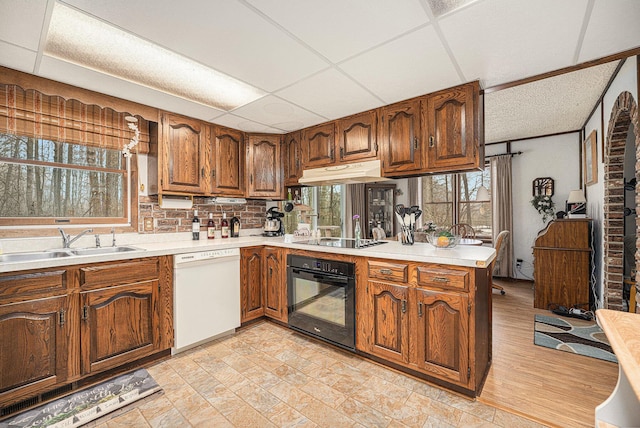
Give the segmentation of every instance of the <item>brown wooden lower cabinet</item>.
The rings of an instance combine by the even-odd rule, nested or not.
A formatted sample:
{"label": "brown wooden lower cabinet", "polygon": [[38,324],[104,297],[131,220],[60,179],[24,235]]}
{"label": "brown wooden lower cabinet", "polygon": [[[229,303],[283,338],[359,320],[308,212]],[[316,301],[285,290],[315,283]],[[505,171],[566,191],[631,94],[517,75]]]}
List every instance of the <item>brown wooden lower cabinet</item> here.
{"label": "brown wooden lower cabinet", "polygon": [[172,256],[165,256],[129,260],[0,274],[0,408],[38,395],[64,385],[125,364],[129,366],[137,360],[169,349],[173,343],[173,319]]}
{"label": "brown wooden lower cabinet", "polygon": [[244,323],[265,316],[287,323],[286,268],[286,250],[275,247],[261,247],[249,247],[241,249],[241,322]]}
{"label": "brown wooden lower cabinet", "polygon": [[[357,301],[357,315],[356,348],[360,351],[420,374],[472,396],[479,393],[490,364],[491,356],[491,278],[486,269],[408,262],[400,263],[394,262],[391,269],[389,262],[382,260],[368,259],[366,268],[360,269],[367,274],[358,278],[356,291]],[[386,276],[387,280],[379,280]]]}

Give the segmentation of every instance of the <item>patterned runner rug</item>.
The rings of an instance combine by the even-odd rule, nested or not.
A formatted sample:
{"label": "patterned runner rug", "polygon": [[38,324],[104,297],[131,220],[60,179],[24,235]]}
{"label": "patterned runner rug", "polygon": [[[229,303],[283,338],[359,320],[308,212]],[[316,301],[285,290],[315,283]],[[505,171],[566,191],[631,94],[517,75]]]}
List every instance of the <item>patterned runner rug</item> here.
{"label": "patterned runner rug", "polygon": [[0,423],[0,428],[34,428],[38,427],[57,428],[63,428],[78,427],[161,390],[157,383],[145,369],[139,369],[76,392],[64,397],[11,417]]}
{"label": "patterned runner rug", "polygon": [[534,342],[536,345],[578,354],[613,362],[617,362],[617,358],[613,352],[605,335],[595,321],[588,321],[572,318],[562,318],[535,314],[535,325]]}

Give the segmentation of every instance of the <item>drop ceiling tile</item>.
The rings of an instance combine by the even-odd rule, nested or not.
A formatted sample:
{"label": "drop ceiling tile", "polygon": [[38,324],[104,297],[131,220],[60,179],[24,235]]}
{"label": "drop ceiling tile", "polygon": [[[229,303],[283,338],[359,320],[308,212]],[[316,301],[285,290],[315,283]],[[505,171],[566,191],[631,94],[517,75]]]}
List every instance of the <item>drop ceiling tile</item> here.
{"label": "drop ceiling tile", "polygon": [[283,90],[277,92],[276,95],[317,114],[331,119],[335,119],[381,106],[384,103],[335,69],[331,69],[313,76]]}
{"label": "drop ceiling tile", "polygon": [[36,59],[36,52],[0,41],[0,65],[27,73],[33,73]]}
{"label": "drop ceiling tile", "polygon": [[515,7],[513,0],[492,0],[479,2],[443,18],[439,23],[443,33],[466,79],[470,80],[481,79],[484,88],[572,65],[576,47],[587,3],[582,0],[557,0],[519,1]]}
{"label": "drop ceiling tile", "polygon": [[[595,59],[640,46],[640,2],[636,0],[596,0],[590,17],[579,58],[579,62]],[[615,28],[610,24],[615,22]]]}
{"label": "drop ceiling tile", "polygon": [[326,121],[327,119],[305,110],[280,98],[270,95],[268,95],[254,102],[234,110],[233,115],[288,131],[292,131],[303,128]]}
{"label": "drop ceiling tile", "polygon": [[213,122],[213,123],[247,132],[263,133],[284,134],[283,130],[275,128],[250,120],[230,114],[225,114],[209,121]]}
{"label": "drop ceiling tile", "polygon": [[15,0],[2,0],[0,3],[0,39],[7,42],[37,52],[46,10],[47,2],[43,1]]}
{"label": "drop ceiling tile", "polygon": [[345,0],[304,1],[294,0],[247,0],[254,6],[333,62],[338,62],[404,33],[428,22],[428,17],[418,0]]}
{"label": "drop ceiling tile", "polygon": [[107,2],[97,2],[93,0],[69,0],[68,3],[129,31],[264,90],[272,91],[286,86],[329,66],[325,61],[244,5],[234,0],[202,0],[190,3],[185,12],[185,4],[171,0],[155,0],[151,8],[147,2],[132,2],[128,0],[111,0]]}
{"label": "drop ceiling tile", "polygon": [[432,92],[462,83],[459,78],[453,65],[433,27],[427,26],[340,64],[340,68],[381,98],[387,103],[391,103]]}
{"label": "drop ceiling tile", "polygon": [[196,103],[149,88],[71,64],[45,55],[42,59],[39,75],[54,80],[128,100],[153,107],[181,114],[203,120],[207,120],[222,115],[223,111]]}

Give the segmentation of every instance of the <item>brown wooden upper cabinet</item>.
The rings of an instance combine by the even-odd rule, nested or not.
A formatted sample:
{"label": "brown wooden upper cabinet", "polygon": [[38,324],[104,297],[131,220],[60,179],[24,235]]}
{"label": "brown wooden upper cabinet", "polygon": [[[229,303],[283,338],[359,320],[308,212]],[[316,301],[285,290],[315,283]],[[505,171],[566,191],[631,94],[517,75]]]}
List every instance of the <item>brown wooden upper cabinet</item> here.
{"label": "brown wooden upper cabinet", "polygon": [[303,161],[305,168],[316,168],[331,165],[335,162],[335,129],[334,122],[331,122],[305,129],[302,133],[302,147]]}
{"label": "brown wooden upper cabinet", "polygon": [[281,145],[281,135],[267,134],[269,135],[249,135],[248,142],[246,163],[247,167],[248,182],[247,197],[282,198],[284,190],[282,176]]}
{"label": "brown wooden upper cabinet", "polygon": [[379,137],[381,141],[383,175],[391,176],[414,175],[422,171],[423,163],[422,149],[423,145],[421,129],[420,110],[421,104],[419,98],[386,106],[380,109],[380,126]]}
{"label": "brown wooden upper cabinet", "polygon": [[161,117],[161,133],[159,141],[159,166],[161,170],[159,192],[176,192],[196,194],[203,194],[207,191],[208,178],[206,172],[206,148],[210,135],[210,127],[197,120],[168,113],[163,113]]}
{"label": "brown wooden upper cabinet", "polygon": [[302,175],[301,132],[293,132],[285,135],[284,140],[284,186],[294,186],[298,185],[298,180]]}
{"label": "brown wooden upper cabinet", "polygon": [[337,120],[336,125],[339,151],[338,162],[348,162],[376,158],[378,149],[377,142],[377,114],[376,110],[372,110]]}
{"label": "brown wooden upper cabinet", "polygon": [[211,178],[211,186],[210,190],[211,194],[235,197],[245,197],[245,147],[244,134],[240,131],[229,128],[214,126],[213,131],[214,136],[212,140],[210,152]]}
{"label": "brown wooden upper cabinet", "polygon": [[426,102],[425,117],[427,141],[426,156],[426,169],[430,172],[459,170],[481,168],[484,160],[483,153],[480,153],[484,146],[480,144],[480,127],[479,86],[478,81],[440,92],[428,97]]}

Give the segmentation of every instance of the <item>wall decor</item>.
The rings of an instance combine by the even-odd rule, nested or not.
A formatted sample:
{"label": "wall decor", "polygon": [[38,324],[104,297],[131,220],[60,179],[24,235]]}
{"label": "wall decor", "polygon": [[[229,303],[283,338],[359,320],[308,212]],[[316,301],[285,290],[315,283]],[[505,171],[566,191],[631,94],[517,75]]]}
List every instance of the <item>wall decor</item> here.
{"label": "wall decor", "polygon": [[597,173],[597,147],[596,130],[593,130],[583,142],[583,160],[584,182],[588,185],[596,184],[598,180]]}
{"label": "wall decor", "polygon": [[540,195],[553,196],[554,194],[554,180],[549,177],[540,177],[542,178],[537,178],[533,180],[532,185],[532,196],[542,196]]}

